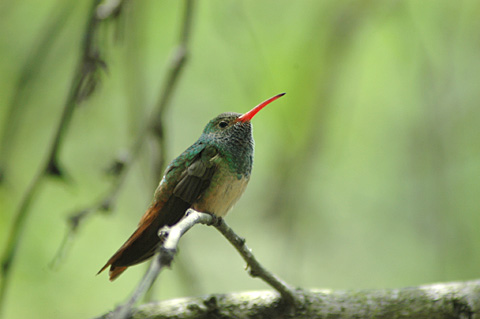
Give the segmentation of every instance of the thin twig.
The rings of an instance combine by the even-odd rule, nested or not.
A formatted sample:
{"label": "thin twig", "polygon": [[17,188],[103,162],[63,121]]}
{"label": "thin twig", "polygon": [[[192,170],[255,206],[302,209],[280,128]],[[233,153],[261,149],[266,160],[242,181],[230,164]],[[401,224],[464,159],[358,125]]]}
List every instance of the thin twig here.
{"label": "thin twig", "polygon": [[[18,210],[15,215],[13,223],[4,252],[1,259],[1,270],[2,280],[0,284],[0,314],[1,314],[9,280],[10,270],[15,258],[22,233],[25,227],[25,223],[31,211],[30,207],[35,198],[45,177],[49,175],[54,175],[61,176],[62,173],[59,167],[57,159],[62,140],[65,136],[65,132],[70,123],[72,116],[75,103],[81,89],[82,78],[86,75],[82,72],[87,62],[85,53],[93,45],[88,42],[93,40],[93,36],[89,36],[84,43],[84,53],[81,59],[73,80],[69,96],[64,106],[62,115],[58,123],[57,129],[53,137],[53,141],[49,147],[47,159],[40,168],[31,182],[20,203]],[[95,9],[98,4],[99,0],[93,0],[90,12],[90,19],[86,29],[86,34],[90,34],[94,33],[96,26],[96,22],[91,22],[98,19],[95,16]]]}
{"label": "thin twig", "polygon": [[57,134],[55,134],[53,144],[49,156],[49,160],[47,169],[47,173],[58,176],[64,176],[58,159],[61,146],[66,135],[65,133],[71,121],[74,109],[77,105],[91,96],[98,86],[100,79],[100,73],[107,67],[100,48],[98,37],[99,24],[109,18],[116,18],[121,10],[121,5],[125,2],[120,0],[110,6],[110,10],[100,15],[98,12],[101,6],[101,0],[93,0],[89,15],[89,19],[84,33],[85,37],[83,43],[81,55],[64,108]]}
{"label": "thin twig", "polygon": [[166,79],[160,93],[159,98],[156,104],[156,108],[152,115],[148,129],[154,133],[159,150],[160,156],[154,168],[154,176],[161,176],[163,170],[165,165],[165,152],[164,133],[163,116],[169,105],[175,89],[179,81],[178,80],[186,63],[189,51],[188,49],[190,40],[193,21],[194,0],[185,0],[185,9],[183,15],[183,21],[179,38],[179,43],[175,49],[172,56],[169,70],[166,75]]}
{"label": "thin twig", "polygon": [[39,35],[40,40],[31,50],[31,52],[19,73],[19,77],[15,86],[15,90],[10,101],[2,130],[0,142],[0,183],[8,173],[8,162],[15,134],[19,126],[20,117],[28,103],[25,103],[25,99],[29,94],[28,90],[31,86],[32,82],[40,72],[39,71],[51,48],[64,26],[74,8],[71,2],[66,2],[62,0],[58,0],[49,16],[52,17]]}
{"label": "thin twig", "polygon": [[67,229],[63,238],[50,264],[51,267],[55,269],[59,266],[67,255],[78,231],[85,220],[92,215],[98,212],[109,212],[113,210],[113,206],[116,201],[120,190],[127,176],[127,172],[131,165],[123,165],[120,169],[115,181],[107,192],[96,201],[90,205],[74,212],[67,217]]}
{"label": "thin twig", "polygon": [[89,15],[89,20],[86,27],[84,40],[82,50],[82,54],[78,63],[68,96],[63,111],[58,129],[54,137],[53,144],[50,150],[48,160],[47,173],[56,176],[63,176],[64,173],[60,167],[58,158],[61,146],[66,136],[66,131],[72,119],[74,109],[76,105],[90,96],[98,85],[99,79],[98,73],[100,69],[107,67],[102,59],[98,44],[96,40],[98,27],[100,21],[97,17],[96,10],[101,0],[93,0]]}
{"label": "thin twig", "polygon": [[14,220],[13,224],[8,237],[6,247],[1,259],[1,268],[2,280],[0,284],[0,318],[3,310],[3,303],[7,290],[10,277],[10,270],[17,252],[20,238],[23,233],[25,222],[30,211],[31,204],[34,199],[36,194],[40,188],[44,175],[44,171],[40,171],[32,181],[23,198]]}
{"label": "thin twig", "polygon": [[102,198],[101,200],[95,203],[90,207],[85,208],[80,211],[76,211],[68,217],[68,227],[58,249],[50,263],[50,267],[53,269],[56,269],[66,257],[67,254],[70,250],[70,248],[74,241],[76,235],[82,223],[87,217],[89,215],[93,214],[98,211],[110,211],[113,200],[107,199]]}
{"label": "thin twig", "polygon": [[106,19],[110,17],[117,17],[120,12],[122,8],[125,1],[126,0],[102,0],[104,1],[100,4],[99,4],[96,10],[96,15],[98,19]]}
{"label": "thin twig", "polygon": [[106,318],[123,319],[128,317],[132,308],[135,304],[146,292],[152,285],[162,269],[170,266],[177,251],[177,247],[180,239],[185,233],[195,225],[200,223],[202,224],[211,225],[215,219],[211,214],[200,213],[193,210],[189,210],[184,218],[172,227],[164,227],[160,230],[159,235],[163,243],[158,249],[147,271],[130,298],[122,305],[118,307],[111,313]]}
{"label": "thin twig", "polygon": [[[70,223],[65,237],[60,246],[53,263],[58,264],[60,257],[65,255],[65,251],[69,246],[64,244],[67,240],[71,242],[82,220],[87,218],[99,210],[110,210],[134,162],[138,157],[143,146],[146,141],[149,134],[153,132],[160,146],[160,158],[155,176],[160,176],[160,172],[165,163],[164,138],[162,119],[171,99],[171,97],[180,77],[181,71],[185,66],[188,49],[193,17],[193,0],[187,0],[185,3],[185,9],[181,26],[181,30],[179,40],[179,44],[175,50],[170,65],[169,70],[165,76],[165,80],[157,103],[152,113],[148,118],[148,124],[143,126],[137,136],[128,154],[115,169],[115,179],[112,183],[110,189],[98,200],[93,204],[89,205],[85,208],[78,210],[78,213],[69,216],[69,220],[74,219],[79,221],[74,228]],[[87,214],[83,213],[88,210]]]}
{"label": "thin twig", "polygon": [[246,262],[250,271],[251,276],[260,278],[279,292],[283,299],[292,305],[297,306],[301,304],[301,300],[297,297],[298,295],[293,287],[290,286],[274,274],[265,269],[257,260],[245,243],[245,239],[237,235],[226,223],[223,219],[220,219],[218,223],[215,224],[215,228],[232,244]]}

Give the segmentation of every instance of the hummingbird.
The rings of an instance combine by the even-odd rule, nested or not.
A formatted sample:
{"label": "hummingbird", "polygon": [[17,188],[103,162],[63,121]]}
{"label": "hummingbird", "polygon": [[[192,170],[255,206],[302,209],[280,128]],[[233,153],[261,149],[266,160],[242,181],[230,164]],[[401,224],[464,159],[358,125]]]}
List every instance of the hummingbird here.
{"label": "hummingbird", "polygon": [[244,114],[230,112],[220,114],[209,122],[205,127],[199,139],[168,165],[162,178],[154,194],[152,203],[141,219],[136,230],[99,271],[98,274],[110,266],[109,278],[112,282],[129,267],[145,261],[154,255],[157,248],[161,243],[158,232],[164,226],[171,226],[179,222],[185,215],[187,210],[191,208],[197,211],[212,214],[218,217],[224,217],[241,196],[245,190],[250,178],[253,163],[254,145],[251,120],[261,109],[286,93],[281,93],[263,102]]}

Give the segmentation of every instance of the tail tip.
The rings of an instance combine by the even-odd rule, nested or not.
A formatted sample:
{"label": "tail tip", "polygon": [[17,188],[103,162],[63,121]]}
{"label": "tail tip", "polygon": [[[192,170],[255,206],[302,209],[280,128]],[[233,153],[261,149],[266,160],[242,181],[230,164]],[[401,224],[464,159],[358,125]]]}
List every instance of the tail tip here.
{"label": "tail tip", "polygon": [[125,271],[128,267],[124,266],[120,267],[111,266],[110,268],[109,275],[109,280],[112,281],[113,281]]}

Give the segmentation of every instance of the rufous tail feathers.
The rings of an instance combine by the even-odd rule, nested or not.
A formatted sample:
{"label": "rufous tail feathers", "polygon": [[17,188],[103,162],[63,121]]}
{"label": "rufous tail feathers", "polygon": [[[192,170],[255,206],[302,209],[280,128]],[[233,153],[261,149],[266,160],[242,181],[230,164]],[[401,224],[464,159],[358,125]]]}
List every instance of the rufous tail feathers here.
{"label": "rufous tail feathers", "polygon": [[[125,267],[119,267],[111,266],[109,273],[109,280],[112,281],[113,281],[125,271],[128,267],[124,266]],[[110,264],[107,263],[97,274],[97,275],[104,271]]]}
{"label": "rufous tail feathers", "polygon": [[[107,262],[100,270],[97,275],[104,271],[108,267],[110,266],[109,277],[110,281],[114,280],[119,276],[131,265],[138,263],[138,261],[125,265],[115,265],[118,261],[120,259],[124,258],[125,251],[150,229],[150,231],[154,230],[155,237],[156,235],[156,230],[160,227],[153,222],[157,217],[161,207],[162,207],[162,203],[156,201],[147,211],[142,218],[136,230],[124,244],[120,248]],[[156,243],[152,243],[152,247],[154,247]]]}

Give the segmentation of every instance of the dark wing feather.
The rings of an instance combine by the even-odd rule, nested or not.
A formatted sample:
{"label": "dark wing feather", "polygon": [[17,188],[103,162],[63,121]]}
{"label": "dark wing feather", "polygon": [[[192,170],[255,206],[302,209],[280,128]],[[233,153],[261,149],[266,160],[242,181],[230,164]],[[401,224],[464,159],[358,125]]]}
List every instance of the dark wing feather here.
{"label": "dark wing feather", "polygon": [[179,198],[191,204],[198,199],[199,195],[207,188],[210,183],[212,177],[215,170],[214,166],[210,165],[209,161],[207,162],[203,160],[197,160],[190,165],[185,171],[179,182],[175,188],[173,192],[174,196]]}
{"label": "dark wing feather", "polygon": [[[137,229],[124,244],[108,261],[99,273],[110,265],[110,280],[113,280],[121,274],[127,267],[140,263],[153,256],[157,247],[160,242],[157,234],[160,228],[166,225],[170,226],[175,224],[184,216],[187,209],[203,194],[210,184],[213,174],[215,173],[216,167],[212,160],[217,153],[213,147],[206,147],[188,163],[180,174],[173,178],[178,180],[175,186],[171,184],[175,181],[166,181],[163,190],[161,185],[157,198],[141,219],[140,223]],[[171,192],[171,195],[165,200],[159,200],[164,197],[162,192]],[[173,192],[166,190],[173,188]]]}

